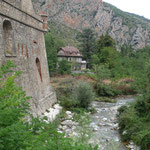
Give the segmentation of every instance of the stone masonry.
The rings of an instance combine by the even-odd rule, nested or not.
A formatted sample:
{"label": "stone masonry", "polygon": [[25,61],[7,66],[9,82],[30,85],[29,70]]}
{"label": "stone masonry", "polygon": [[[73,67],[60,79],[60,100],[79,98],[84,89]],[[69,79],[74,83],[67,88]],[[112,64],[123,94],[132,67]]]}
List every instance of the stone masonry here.
{"label": "stone masonry", "polygon": [[18,80],[18,85],[22,86],[27,95],[32,97],[30,101],[31,108],[31,112],[32,112],[34,116],[40,115],[52,106],[56,101],[56,96],[50,85],[50,82],[48,69],[46,52],[45,48],[44,33],[46,31],[45,26],[45,17],[42,13],[42,17],[39,16],[34,12],[31,0],[0,0],[0,65],[4,63],[8,60],[12,60],[17,66],[17,70],[23,71],[22,75]]}

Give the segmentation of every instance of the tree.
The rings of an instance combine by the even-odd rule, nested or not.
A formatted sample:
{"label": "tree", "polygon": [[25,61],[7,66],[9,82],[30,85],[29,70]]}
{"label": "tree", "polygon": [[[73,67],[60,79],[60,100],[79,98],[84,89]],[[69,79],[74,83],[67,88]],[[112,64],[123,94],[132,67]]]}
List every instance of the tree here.
{"label": "tree", "polygon": [[97,42],[96,52],[93,56],[92,54],[92,64],[93,62],[92,66],[93,65],[97,64],[96,65],[102,64],[105,65],[110,69],[114,67],[118,60],[119,54],[119,53],[115,48],[115,41],[108,35],[102,35],[98,41]]}
{"label": "tree", "polygon": [[116,51],[116,49],[112,47],[103,47],[105,48],[101,49],[101,52],[99,56],[100,63],[106,64],[109,68],[110,69],[111,69],[118,63],[119,53],[120,52]]}
{"label": "tree", "polygon": [[120,56],[126,57],[124,56],[130,57],[134,55],[134,51],[130,45],[123,45],[121,48],[120,54],[122,55]]}
{"label": "tree", "polygon": [[54,75],[56,73],[57,61],[57,51],[60,47],[64,46],[64,45],[63,41],[55,37],[49,33],[45,35],[45,40],[47,55],[48,64],[50,75]]}
{"label": "tree", "polygon": [[103,65],[95,65],[94,68],[95,75],[96,79],[96,83],[103,83],[101,82],[105,79],[109,79],[111,74],[110,70],[105,66]]}
{"label": "tree", "polygon": [[115,48],[115,40],[110,37],[112,36],[106,35],[102,35],[97,42],[97,48],[96,48],[98,52],[100,52],[102,48],[107,47],[111,47]]}
{"label": "tree", "polygon": [[61,60],[58,64],[58,73],[62,75],[66,74],[70,74],[71,72],[71,64],[65,59]]}
{"label": "tree", "polygon": [[93,30],[89,28],[85,29],[80,33],[77,35],[77,40],[82,44],[80,45],[83,56],[83,60],[84,58],[88,63],[88,67],[91,67],[91,57],[94,53],[95,51],[95,34]]}

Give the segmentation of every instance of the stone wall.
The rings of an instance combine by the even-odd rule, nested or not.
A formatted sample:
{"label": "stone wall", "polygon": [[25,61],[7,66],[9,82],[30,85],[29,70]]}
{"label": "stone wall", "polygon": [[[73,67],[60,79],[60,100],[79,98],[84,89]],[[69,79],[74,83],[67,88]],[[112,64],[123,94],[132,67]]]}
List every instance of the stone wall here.
{"label": "stone wall", "polygon": [[[48,69],[46,52],[45,48],[44,33],[43,26],[42,22],[38,16],[37,19],[34,13],[32,17],[31,11],[32,5],[29,9],[30,14],[16,8],[19,6],[21,7],[21,1],[17,0],[15,7],[6,2],[2,0],[0,3],[0,64],[4,63],[8,60],[12,60],[17,65],[17,69],[23,71],[22,75],[18,81],[19,85],[23,87],[23,90],[25,90],[27,95],[32,97],[31,104],[31,110],[34,115],[40,115],[46,111],[46,109],[51,108],[52,104],[56,102],[56,96],[51,87],[50,86],[49,74]],[[24,3],[24,5],[32,4],[30,3]],[[11,4],[13,4],[13,0],[11,0]],[[6,32],[8,28],[9,33]]]}

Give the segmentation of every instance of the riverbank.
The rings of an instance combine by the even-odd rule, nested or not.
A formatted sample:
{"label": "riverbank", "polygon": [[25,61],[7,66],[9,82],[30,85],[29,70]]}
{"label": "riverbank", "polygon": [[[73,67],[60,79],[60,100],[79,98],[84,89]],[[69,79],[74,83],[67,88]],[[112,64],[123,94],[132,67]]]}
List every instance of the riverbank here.
{"label": "riverbank", "polygon": [[[66,111],[65,117],[61,120],[60,124],[58,127],[58,132],[63,133],[65,133],[67,137],[71,137],[75,139],[77,139],[82,136],[84,142],[87,142],[94,146],[97,145],[99,150],[127,150],[127,147],[131,149],[132,150],[137,150],[135,146],[131,142],[130,145],[125,146],[121,141],[120,135],[118,130],[119,130],[117,117],[118,111],[117,111],[120,107],[124,105],[128,105],[129,103],[134,101],[134,98],[130,96],[131,97],[118,98],[116,99],[116,103],[110,103],[93,101],[92,106],[96,111],[97,112],[93,114],[89,113],[84,113],[84,115],[79,119],[75,119],[75,113],[70,111]],[[87,120],[86,124],[85,122],[85,117]],[[84,121],[84,124],[80,123]]]}

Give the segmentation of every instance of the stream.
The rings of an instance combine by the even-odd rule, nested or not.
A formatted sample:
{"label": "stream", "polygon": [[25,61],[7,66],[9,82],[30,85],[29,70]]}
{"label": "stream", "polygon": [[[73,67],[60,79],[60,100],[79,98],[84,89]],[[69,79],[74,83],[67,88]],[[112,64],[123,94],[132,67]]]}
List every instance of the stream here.
{"label": "stream", "polygon": [[[96,102],[95,100],[92,104],[92,105],[96,110],[97,112],[93,114],[90,115],[91,121],[90,126],[89,124],[88,128],[92,129],[92,135],[90,139],[89,140],[89,144],[93,145],[97,145],[99,146],[99,150],[127,150],[127,148],[122,144],[118,131],[118,124],[117,115],[118,111],[116,110],[122,106],[134,101],[135,99],[131,97],[127,97],[125,98],[118,98],[116,99],[116,103]],[[64,118],[63,119],[58,128],[58,132],[62,133],[65,132],[66,136],[73,137],[78,137],[80,134],[80,130],[77,129],[82,129],[84,127],[80,126],[78,122],[74,122],[72,119],[74,115],[75,114],[69,111],[66,111],[66,117]],[[129,143],[128,147],[129,147],[130,150],[139,150],[134,143]],[[51,119],[48,114],[52,115],[51,114],[51,110],[50,113],[47,114],[45,114],[47,117]]]}
{"label": "stream", "polygon": [[127,148],[122,144],[119,136],[118,129],[117,116],[116,118],[117,113],[117,109],[122,106],[129,103],[134,101],[134,98],[129,98],[118,98],[116,103],[97,102],[93,102],[93,106],[97,111],[98,112],[90,116],[92,121],[90,125],[93,129],[94,133],[93,135],[95,135],[90,139],[90,143],[98,144],[100,150],[127,150]]}

